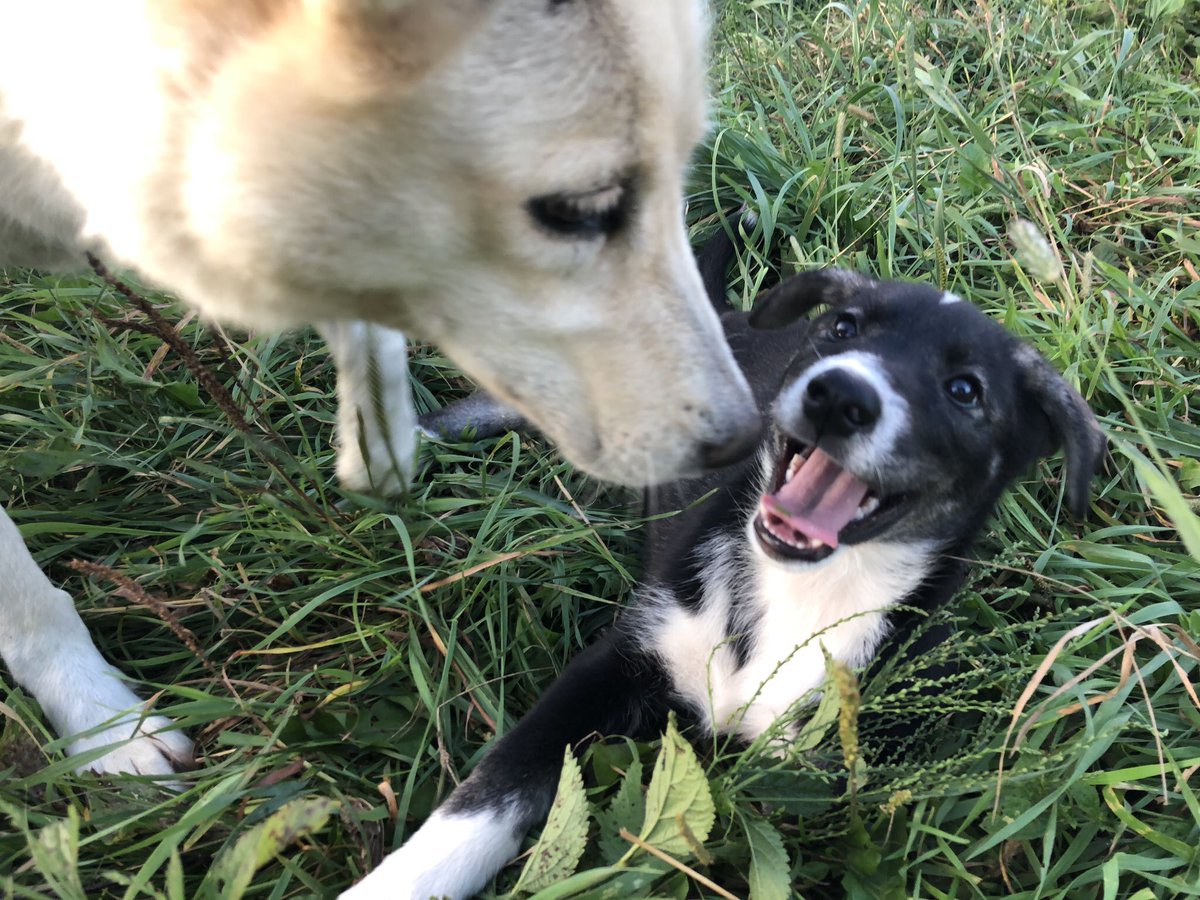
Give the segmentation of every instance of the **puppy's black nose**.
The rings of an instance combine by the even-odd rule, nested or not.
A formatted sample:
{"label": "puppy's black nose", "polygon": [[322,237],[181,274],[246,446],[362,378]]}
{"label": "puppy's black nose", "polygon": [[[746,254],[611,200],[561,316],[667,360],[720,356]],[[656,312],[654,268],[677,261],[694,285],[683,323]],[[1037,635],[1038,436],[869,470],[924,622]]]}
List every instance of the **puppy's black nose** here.
{"label": "puppy's black nose", "polygon": [[867,381],[847,369],[834,368],[817,375],[808,384],[803,402],[805,416],[814,424],[820,433],[834,436],[849,437],[857,433],[870,431],[878,420],[881,412],[881,402],[877,392]]}
{"label": "puppy's black nose", "polygon": [[735,429],[725,441],[704,443],[700,446],[701,464],[706,470],[713,470],[734,464],[749,455],[757,445],[762,433],[762,420],[757,411],[750,409],[735,424]]}

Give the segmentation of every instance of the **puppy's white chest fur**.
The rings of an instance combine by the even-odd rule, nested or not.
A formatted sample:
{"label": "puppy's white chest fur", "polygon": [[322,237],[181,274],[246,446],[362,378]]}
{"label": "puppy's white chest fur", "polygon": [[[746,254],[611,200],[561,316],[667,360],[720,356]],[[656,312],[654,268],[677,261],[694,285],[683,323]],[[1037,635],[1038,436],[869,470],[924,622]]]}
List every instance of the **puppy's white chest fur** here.
{"label": "puppy's white chest fur", "polygon": [[[934,553],[928,545],[872,543],[843,549],[823,564],[792,568],[758,557],[738,560],[733,546],[708,546],[704,598],[699,607],[688,609],[665,598],[650,598],[654,621],[649,646],[663,659],[677,694],[689,703],[709,728],[753,740],[807,694],[810,703],[826,677],[822,644],[834,658],[856,667],[870,660],[887,632],[886,613],[917,587],[927,573]],[[749,658],[740,666],[733,639],[743,634]]]}

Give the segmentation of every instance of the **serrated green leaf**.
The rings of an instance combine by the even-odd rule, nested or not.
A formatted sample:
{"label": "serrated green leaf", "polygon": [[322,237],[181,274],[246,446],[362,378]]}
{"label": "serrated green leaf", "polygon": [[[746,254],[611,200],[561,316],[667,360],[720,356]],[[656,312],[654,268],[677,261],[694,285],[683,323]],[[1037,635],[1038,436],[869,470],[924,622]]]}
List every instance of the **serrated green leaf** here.
{"label": "serrated green leaf", "polygon": [[617,794],[613,799],[609,807],[609,812],[618,828],[623,827],[632,831],[645,819],[645,798],[642,788],[642,778],[643,768],[640,760],[635,759],[629,766]]}
{"label": "serrated green leaf", "polygon": [[240,900],[257,870],[301,837],[322,830],[338,804],[325,798],[302,799],[289,802],[238,839],[234,846],[220,855],[201,889],[201,893],[210,896],[219,896],[224,900]]}
{"label": "serrated green leaf", "polygon": [[[669,720],[645,799],[646,809],[643,825],[639,836],[642,840],[667,853],[680,857],[688,856],[691,851],[689,837],[679,828],[682,821],[691,830],[691,841],[702,843],[707,839],[715,820],[715,808],[707,779],[691,747],[679,734],[673,715]],[[629,858],[637,848],[633,848],[623,859]]]}
{"label": "serrated green leaf", "polygon": [[712,856],[703,845],[703,841],[694,834],[689,826],[684,814],[681,812],[675,816],[675,821],[680,833],[692,855],[703,865],[711,865],[713,861]]}
{"label": "serrated green leaf", "polygon": [[790,879],[791,864],[780,834],[770,822],[756,816],[739,814],[739,819],[747,838],[751,855],[751,867],[749,875],[750,900],[788,900],[792,895]]}
{"label": "serrated green leaf", "polygon": [[601,851],[606,862],[612,864],[625,855],[629,848],[628,843],[618,835],[622,827],[634,834],[645,818],[645,799],[642,787],[642,764],[636,757],[627,768],[619,789],[605,813],[597,816],[601,829],[599,841]]}
{"label": "serrated green leaf", "polygon": [[589,818],[589,807],[583,785],[581,769],[571,750],[567,746],[556,794],[541,835],[532,850],[512,893],[534,893],[572,876],[586,846]]}

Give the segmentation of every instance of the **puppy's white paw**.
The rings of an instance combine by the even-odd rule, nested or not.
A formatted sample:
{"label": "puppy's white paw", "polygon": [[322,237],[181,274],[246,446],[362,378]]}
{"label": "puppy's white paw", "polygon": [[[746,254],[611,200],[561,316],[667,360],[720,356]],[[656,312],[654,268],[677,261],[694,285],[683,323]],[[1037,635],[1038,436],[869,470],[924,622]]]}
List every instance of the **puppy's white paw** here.
{"label": "puppy's white paw", "polygon": [[477,893],[519,850],[522,833],[515,807],[498,810],[485,810],[462,814],[435,812],[407,842],[358,883],[340,895],[341,900],[428,900],[432,897],[462,900]]}

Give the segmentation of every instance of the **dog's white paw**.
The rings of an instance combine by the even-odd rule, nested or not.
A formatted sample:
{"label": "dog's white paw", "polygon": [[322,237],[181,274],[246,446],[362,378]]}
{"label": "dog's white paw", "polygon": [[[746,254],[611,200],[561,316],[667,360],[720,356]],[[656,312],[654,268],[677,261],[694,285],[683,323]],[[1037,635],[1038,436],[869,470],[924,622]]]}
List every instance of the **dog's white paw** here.
{"label": "dog's white paw", "polygon": [[477,893],[519,850],[521,835],[516,823],[516,810],[511,807],[502,811],[486,810],[458,815],[435,812],[409,840],[363,879],[340,895],[341,900],[427,900],[432,897],[462,900]]}
{"label": "dog's white paw", "polygon": [[[64,653],[48,664],[32,688],[55,731],[67,740],[66,751],[76,762],[76,770],[112,774],[166,775],[192,766],[193,759],[192,742],[167,718],[160,715],[146,715],[144,703],[103,659],[88,640],[86,644],[80,642],[73,653]],[[86,631],[78,635],[86,640]]]}
{"label": "dog's white paw", "polygon": [[[339,483],[350,490],[382,496],[398,496],[406,491],[411,479],[416,449],[417,432],[411,429],[405,434],[385,434],[371,421],[364,417],[339,428],[340,438],[336,468]],[[356,432],[359,440],[352,438]]]}
{"label": "dog's white paw", "polygon": [[[41,662],[30,676],[21,680],[37,699],[56,733],[66,739],[66,750],[79,772],[126,773],[137,775],[166,775],[192,766],[192,743],[166,716],[146,714],[145,703],[121,678],[120,673],[105,662],[76,616],[66,593],[47,594],[42,606],[44,611],[61,613],[61,622],[44,637],[56,637],[37,658]],[[21,668],[34,668],[24,659]]]}
{"label": "dog's white paw", "polygon": [[338,403],[337,436],[338,447],[337,472],[340,484],[353,490],[387,496],[406,492],[413,471],[417,440],[417,424],[408,375],[407,346],[403,333],[359,321],[322,323],[318,329],[328,345],[337,367],[337,391]]}
{"label": "dog's white paw", "polygon": [[0,654],[16,681],[36,698],[56,733],[65,739],[69,756],[80,756],[76,769],[113,773],[168,774],[191,763],[192,743],[163,716],[145,716],[143,702],[121,679],[96,648],[69,595],[53,586],[41,571],[6,512],[0,508]]}
{"label": "dog's white paw", "polygon": [[193,744],[167,717],[151,716],[144,719],[128,721],[72,742],[68,751],[71,757],[91,756],[90,751],[103,747],[112,747],[107,752],[78,766],[78,770],[106,774],[168,775],[193,766]]}

